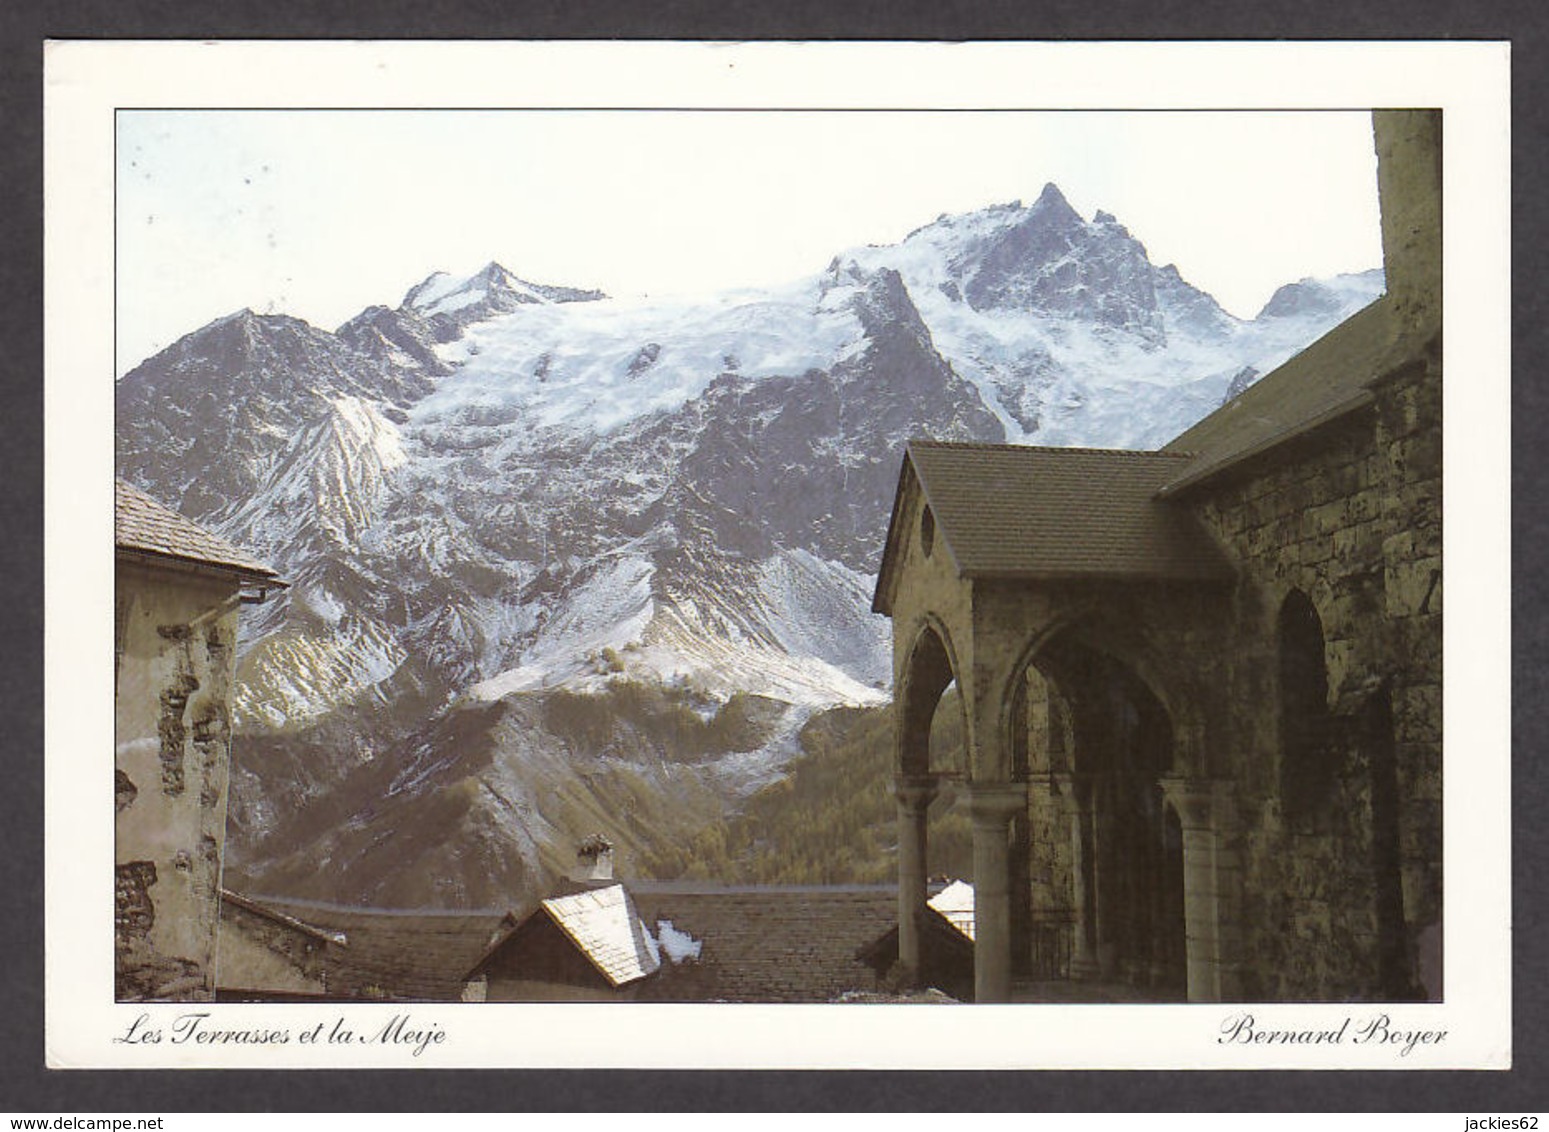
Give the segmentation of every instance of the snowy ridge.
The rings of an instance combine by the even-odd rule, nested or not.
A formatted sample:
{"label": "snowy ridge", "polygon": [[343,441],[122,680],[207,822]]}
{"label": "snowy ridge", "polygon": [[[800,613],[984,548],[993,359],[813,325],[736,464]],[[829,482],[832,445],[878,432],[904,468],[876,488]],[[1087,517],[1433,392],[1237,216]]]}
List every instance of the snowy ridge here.
{"label": "snowy ridge", "polygon": [[[1180,389],[1205,382],[1216,405],[1233,376],[1247,364],[1266,374],[1320,334],[1374,300],[1383,290],[1380,270],[1321,282],[1305,280],[1282,291],[1320,286],[1319,302],[1296,305],[1288,294],[1251,323],[1235,319],[1180,277],[1174,267],[1151,268],[1141,245],[1109,215],[1100,212],[1091,223],[1081,221],[1050,185],[1035,206],[1004,205],[963,216],[944,216],[893,246],[861,248],[837,258],[830,268],[830,279],[857,279],[884,267],[899,271],[942,356],[978,389],[986,405],[999,417],[1010,442],[1139,448],[1166,440],[1198,419],[1199,396],[1185,397],[1175,406],[1158,404],[1168,398],[1147,397],[1146,386]],[[1066,240],[1117,247],[1136,301],[1154,303],[1144,322],[1161,336],[1071,314],[1087,304],[1053,302],[1044,294],[1044,310],[970,303],[968,295],[985,259],[984,247],[1052,212],[1058,215]],[[1077,259],[1068,248],[1049,262],[1036,265],[1039,281],[1071,276],[1070,292],[1084,296],[1092,285],[1070,269]]]}
{"label": "snowy ridge", "polygon": [[328,632],[270,635],[257,642],[244,658],[241,677],[233,693],[233,715],[239,723],[283,730],[302,726],[328,712],[368,694],[395,674],[408,655],[390,628],[377,623],[347,619],[330,627]]}
{"label": "snowy ridge", "polygon": [[451,424],[475,414],[511,420],[519,418],[544,428],[567,427],[605,433],[646,415],[677,409],[702,392],[715,376],[727,371],[754,378],[826,367],[860,340],[860,324],[848,310],[816,309],[808,282],[781,291],[728,296],[704,304],[681,300],[651,302],[612,300],[525,309],[469,327],[463,336],[439,352],[459,373],[414,408],[413,425],[421,431]]}
{"label": "snowy ridge", "polygon": [[[869,593],[864,580],[839,565],[799,552],[774,558],[764,565],[768,596],[748,616],[739,609],[735,625],[718,602],[697,603],[688,595],[658,601],[652,594],[653,566],[642,558],[621,558],[580,588],[565,611],[548,623],[517,665],[467,688],[466,695],[476,701],[495,701],[512,694],[562,686],[577,690],[598,690],[616,673],[666,684],[685,685],[714,702],[723,702],[736,692],[752,690],[765,697],[811,708],[882,703],[887,698],[880,686],[887,667],[885,626],[876,618],[857,619],[855,596]],[[820,631],[808,622],[819,611],[832,615],[832,626]],[[848,671],[852,665],[876,682],[865,685]]]}

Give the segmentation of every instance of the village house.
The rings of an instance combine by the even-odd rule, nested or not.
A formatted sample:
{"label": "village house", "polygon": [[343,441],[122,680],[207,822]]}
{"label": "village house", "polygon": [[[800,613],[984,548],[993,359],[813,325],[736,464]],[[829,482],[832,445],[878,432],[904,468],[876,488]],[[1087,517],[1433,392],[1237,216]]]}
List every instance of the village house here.
{"label": "village house", "polygon": [[1374,113],[1387,294],[1164,447],[1142,452],[911,442],[905,451],[873,605],[893,620],[898,818],[897,955],[904,977],[921,978],[931,806],[945,769],[929,743],[931,720],[948,687],[957,688],[968,762],[962,771],[974,838],[975,999],[1008,1002],[1036,978],[1194,1001],[1392,1000],[1441,997],[1441,414],[1440,113],[1416,110]]}
{"label": "village house", "polygon": [[[928,898],[918,922],[919,964],[905,974],[919,985],[937,989],[956,1001],[972,1001],[974,994],[974,927],[972,886],[960,881],[955,881]],[[902,972],[898,962],[899,931],[896,922],[884,934],[859,951],[856,957],[872,971],[879,986],[889,987]]]}
{"label": "village house", "polygon": [[305,1001],[321,999],[328,994],[331,974],[339,967],[338,952],[348,947],[347,933],[336,929],[330,930],[223,888],[220,893],[220,912],[216,996],[218,1001]]}
{"label": "village house", "polygon": [[[611,872],[611,847],[599,837],[582,845],[579,868],[557,885],[551,896],[522,911],[382,910],[223,892],[218,997],[224,1001],[332,1001],[349,1000],[503,1002],[766,1002],[823,1003],[890,989],[882,979],[893,963],[874,958],[879,937],[887,935],[897,904],[892,886],[727,886],[696,882],[618,881]],[[957,944],[940,982],[949,993],[971,994],[971,895],[966,909],[959,895],[940,923]]]}
{"label": "village house", "polygon": [[466,999],[489,1001],[824,1002],[879,985],[876,973],[860,955],[892,917],[895,900],[891,887],[729,886],[699,882],[619,881],[613,877],[612,848],[604,838],[592,837],[581,844],[577,869],[550,898],[524,917],[509,916],[507,928],[469,972]]}
{"label": "village house", "polygon": [[271,568],[121,480],[115,491],[115,871],[115,991],[119,1000],[203,1001],[213,997],[221,862],[224,845],[231,736],[230,717],[240,606],[285,585]]}
{"label": "village house", "polygon": [[640,918],[630,894],[619,882],[543,899],[533,912],[519,920],[497,939],[464,978],[473,989],[465,998],[494,1002],[573,1001],[626,1001],[635,998],[642,983],[662,968],[659,945]]}

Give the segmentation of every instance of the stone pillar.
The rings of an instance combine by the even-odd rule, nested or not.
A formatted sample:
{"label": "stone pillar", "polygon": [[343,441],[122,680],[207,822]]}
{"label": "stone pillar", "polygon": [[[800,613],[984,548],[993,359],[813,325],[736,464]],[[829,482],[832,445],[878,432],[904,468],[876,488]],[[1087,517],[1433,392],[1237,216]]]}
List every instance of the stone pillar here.
{"label": "stone pillar", "polygon": [[1093,866],[1090,814],[1090,784],[1070,776],[1063,776],[1062,793],[1070,823],[1072,847],[1072,896],[1074,920],[1069,975],[1072,980],[1096,978],[1100,972],[1096,954],[1095,895],[1089,882],[1089,871]]}
{"label": "stone pillar", "polygon": [[920,925],[926,907],[927,811],[937,792],[937,781],[934,775],[899,775],[895,782],[895,794],[898,804],[898,889],[899,963],[902,977],[907,985],[917,985],[921,969]]}
{"label": "stone pillar", "polygon": [[1164,812],[1158,814],[1160,828],[1154,831],[1153,857],[1149,871],[1148,894],[1148,914],[1151,940],[1148,957],[1147,980],[1151,986],[1164,986],[1167,980],[1170,927],[1166,913],[1168,874],[1166,854],[1166,817]]}
{"label": "stone pillar", "polygon": [[1223,789],[1224,783],[1191,779],[1164,779],[1161,784],[1166,797],[1178,812],[1182,833],[1186,938],[1187,996],[1189,1002],[1231,1002],[1239,996],[1237,911],[1240,867],[1232,840],[1232,807]]}
{"label": "stone pillar", "polygon": [[1011,839],[1009,864],[1010,904],[1010,931],[1013,942],[1013,976],[1028,977],[1031,973],[1033,922],[1033,911],[1031,899],[1031,866],[1032,851],[1031,818],[1026,806],[1011,819],[1010,835]]}
{"label": "stone pillar", "polygon": [[975,1002],[1009,1002],[1011,993],[1012,949],[1010,902],[1010,824],[1013,817],[1026,809],[1026,784],[1002,782],[970,785],[968,796],[969,810],[973,826],[975,936]]}
{"label": "stone pillar", "polygon": [[1117,943],[1114,930],[1114,917],[1117,864],[1113,842],[1113,832],[1109,827],[1111,819],[1111,782],[1108,775],[1093,775],[1088,778],[1086,794],[1086,820],[1090,864],[1089,885],[1091,914],[1091,940],[1099,977],[1105,979],[1113,978]]}

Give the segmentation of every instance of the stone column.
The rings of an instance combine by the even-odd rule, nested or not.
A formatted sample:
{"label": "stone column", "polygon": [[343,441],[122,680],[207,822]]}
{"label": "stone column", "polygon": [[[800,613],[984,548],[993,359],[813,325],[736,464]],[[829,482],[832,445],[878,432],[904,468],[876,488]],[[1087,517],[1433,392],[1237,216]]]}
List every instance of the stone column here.
{"label": "stone column", "polygon": [[898,880],[899,962],[902,976],[908,986],[918,984],[921,972],[920,926],[926,905],[927,811],[937,792],[937,778],[932,775],[899,775],[895,782],[895,794],[898,804]]}
{"label": "stone column", "polygon": [[973,827],[975,936],[975,1002],[1006,1002],[1010,1001],[1013,941],[1011,935],[1009,845],[1011,819],[1026,808],[1026,786],[1022,783],[997,782],[971,785],[967,796]]}
{"label": "stone column", "polygon": [[1095,949],[1095,916],[1088,872],[1091,867],[1091,833],[1088,808],[1090,800],[1089,783],[1072,776],[1060,776],[1061,797],[1070,823],[1073,927],[1069,975],[1072,980],[1096,978],[1099,972]]}
{"label": "stone column", "polygon": [[1089,865],[1087,881],[1089,894],[1091,957],[1096,967],[1095,978],[1112,979],[1116,944],[1112,917],[1116,893],[1116,860],[1111,829],[1110,780],[1108,774],[1090,775],[1086,781],[1084,813],[1086,845]]}
{"label": "stone column", "polygon": [[1013,943],[1013,976],[1026,978],[1031,973],[1033,922],[1033,911],[1031,899],[1031,868],[1032,848],[1031,821],[1029,809],[1025,805],[1022,810],[1012,816],[1010,828],[1010,857],[1008,865],[1010,892],[1010,932]]}
{"label": "stone column", "polygon": [[1182,829],[1186,938],[1187,996],[1189,1002],[1229,1002],[1239,995],[1237,972],[1237,893],[1240,882],[1239,865],[1231,837],[1232,809],[1221,787],[1226,784],[1192,779],[1164,779],[1161,784],[1168,800],[1176,808]]}
{"label": "stone column", "polygon": [[1159,828],[1153,831],[1153,857],[1148,871],[1150,879],[1148,888],[1149,900],[1148,914],[1151,941],[1147,973],[1149,985],[1162,987],[1166,981],[1170,928],[1166,914],[1168,871],[1166,855],[1166,814],[1162,811],[1158,814]]}

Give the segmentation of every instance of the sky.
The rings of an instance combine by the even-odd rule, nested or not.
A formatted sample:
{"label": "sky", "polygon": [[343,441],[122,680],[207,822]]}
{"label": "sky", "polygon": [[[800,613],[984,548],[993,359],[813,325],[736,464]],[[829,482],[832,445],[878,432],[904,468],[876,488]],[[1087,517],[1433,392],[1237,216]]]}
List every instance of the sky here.
{"label": "sky", "polygon": [[682,295],[782,282],[816,273],[847,247],[895,242],[937,217],[1015,200],[1031,203],[1051,180],[1084,217],[1108,210],[1145,244],[1155,264],[1171,263],[1234,314],[1250,318],[1283,282],[1381,266],[1380,232],[1369,114],[1361,112],[317,111],[121,110],[117,116],[117,367],[120,374],[194,329],[239,309],[289,314],[330,330],[371,304],[399,305],[408,288],[436,270],[468,275],[493,259],[529,281],[599,289],[618,297]]}

